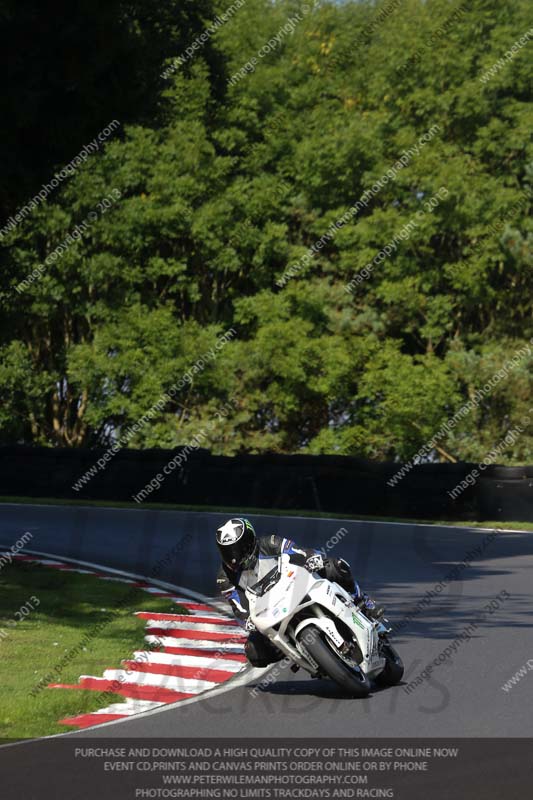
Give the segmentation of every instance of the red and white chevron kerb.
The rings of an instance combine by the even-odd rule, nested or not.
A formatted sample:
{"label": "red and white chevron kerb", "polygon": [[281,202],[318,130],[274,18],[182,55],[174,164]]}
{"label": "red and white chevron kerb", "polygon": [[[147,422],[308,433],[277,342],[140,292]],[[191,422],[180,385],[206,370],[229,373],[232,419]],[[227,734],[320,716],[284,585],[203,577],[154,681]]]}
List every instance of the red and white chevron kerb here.
{"label": "red and white chevron kerb", "polygon": [[93,575],[103,580],[127,583],[156,596],[163,597],[187,609],[188,615],[139,611],[135,614],[146,621],[146,641],[149,645],[158,646],[157,650],[136,651],[131,658],[122,661],[123,669],[106,669],[101,677],[81,675],[77,684],[50,684],[49,688],[77,689],[110,692],[123,697],[125,701],[114,703],[97,711],[60,720],[60,724],[83,728],[127,717],[192,697],[215,687],[235,676],[245,665],[244,645],[246,638],[236,621],[212,605],[176,596],[172,593],[143,581],[109,575],[102,571],[83,568],[57,560],[18,554],[11,557],[24,561],[28,561],[63,570]]}

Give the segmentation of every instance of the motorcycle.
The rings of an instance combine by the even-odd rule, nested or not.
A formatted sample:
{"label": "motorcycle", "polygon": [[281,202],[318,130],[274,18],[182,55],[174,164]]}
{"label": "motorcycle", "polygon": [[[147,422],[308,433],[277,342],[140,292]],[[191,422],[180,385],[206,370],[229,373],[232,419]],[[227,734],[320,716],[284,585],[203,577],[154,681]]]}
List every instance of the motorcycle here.
{"label": "motorcycle", "polygon": [[330,678],[352,697],[366,697],[371,690],[371,679],[381,686],[395,685],[403,678],[404,667],[401,659],[389,640],[391,629],[386,624],[387,620],[372,620],[364,615],[352,596],[339,585],[310,572],[304,567],[294,563],[289,554],[279,556],[277,565],[255,584],[246,588],[250,618],[257,630],[268,638],[292,663],[291,669],[296,671],[301,667],[315,677]]}

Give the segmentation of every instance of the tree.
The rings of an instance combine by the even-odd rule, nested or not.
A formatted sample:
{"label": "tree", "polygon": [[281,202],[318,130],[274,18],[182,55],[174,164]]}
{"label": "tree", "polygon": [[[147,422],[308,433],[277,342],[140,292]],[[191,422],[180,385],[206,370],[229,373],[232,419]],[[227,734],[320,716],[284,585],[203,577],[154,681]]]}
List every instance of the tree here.
{"label": "tree", "polygon": [[[231,326],[238,334],[132,441],[133,446],[172,446],[209,427],[205,445],[217,453],[277,451],[357,454],[377,458],[408,459],[519,350],[524,356],[443,439],[428,458],[479,459],[527,414],[531,387],[531,179],[533,170],[531,72],[526,45],[499,61],[529,28],[526,0],[503,6],[496,0],[474,0],[451,9],[448,2],[309,4],[305,15],[297,3],[248,0],[209,37],[210,50],[200,47],[151,97],[158,114],[128,126],[5,241],[1,390],[4,403],[3,439],[66,445],[96,444],[112,439],[151,407],[163,391]],[[20,294],[15,288],[113,191],[120,195],[83,236]],[[532,438],[529,427],[500,459],[513,463],[531,458]],[[229,403],[230,415],[210,427],[220,404]]]}

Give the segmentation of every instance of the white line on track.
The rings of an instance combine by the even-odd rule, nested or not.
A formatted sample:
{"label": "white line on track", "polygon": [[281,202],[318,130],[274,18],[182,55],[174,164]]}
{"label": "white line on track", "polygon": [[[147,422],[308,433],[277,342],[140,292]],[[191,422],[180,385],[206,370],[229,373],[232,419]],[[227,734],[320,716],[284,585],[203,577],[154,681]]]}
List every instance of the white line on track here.
{"label": "white line on track", "polygon": [[226,671],[239,672],[243,667],[245,662],[235,661],[228,659],[221,660],[213,657],[205,657],[193,655],[180,655],[169,653],[160,653],[149,651],[134,651],[134,659],[125,659],[128,660],[135,660],[140,663],[159,664],[163,664],[181,666],[206,667]]}
{"label": "white line on track", "polygon": [[146,625],[147,629],[155,629],[153,628],[168,630],[188,630],[215,633],[227,633],[231,635],[240,633],[238,626],[192,622],[185,622],[169,620],[162,620],[148,619]]}
{"label": "white line on track", "polygon": [[186,639],[153,635],[149,634],[144,637],[147,642],[153,644],[161,643],[163,647],[187,647],[195,649],[208,650],[216,650],[222,653],[235,653],[242,654],[243,650],[244,638],[242,644],[233,642],[227,644],[225,641]]}
{"label": "white line on track", "polygon": [[161,703],[152,701],[140,700],[135,700],[131,698],[127,698],[125,703],[115,703],[105,708],[94,711],[89,713],[97,715],[118,714],[122,714],[126,716],[131,716],[150,711],[161,706]]}

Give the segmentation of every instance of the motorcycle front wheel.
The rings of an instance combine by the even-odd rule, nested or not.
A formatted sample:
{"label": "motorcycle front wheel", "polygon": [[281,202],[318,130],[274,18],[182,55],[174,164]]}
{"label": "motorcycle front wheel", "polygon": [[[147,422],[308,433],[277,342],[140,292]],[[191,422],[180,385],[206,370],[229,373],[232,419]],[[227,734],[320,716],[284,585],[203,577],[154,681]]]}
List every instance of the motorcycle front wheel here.
{"label": "motorcycle front wheel", "polygon": [[333,645],[329,641],[321,629],[313,625],[309,625],[298,636],[299,643],[309,654],[313,661],[318,664],[320,671],[336,683],[348,694],[353,697],[360,698],[366,697],[370,693],[371,685],[365,673],[357,666],[351,667],[343,661]]}
{"label": "motorcycle front wheel", "polygon": [[398,684],[402,679],[404,672],[404,666],[401,658],[393,646],[389,642],[384,642],[380,647],[381,654],[386,660],[384,669],[376,679],[376,683],[382,686],[390,686]]}

